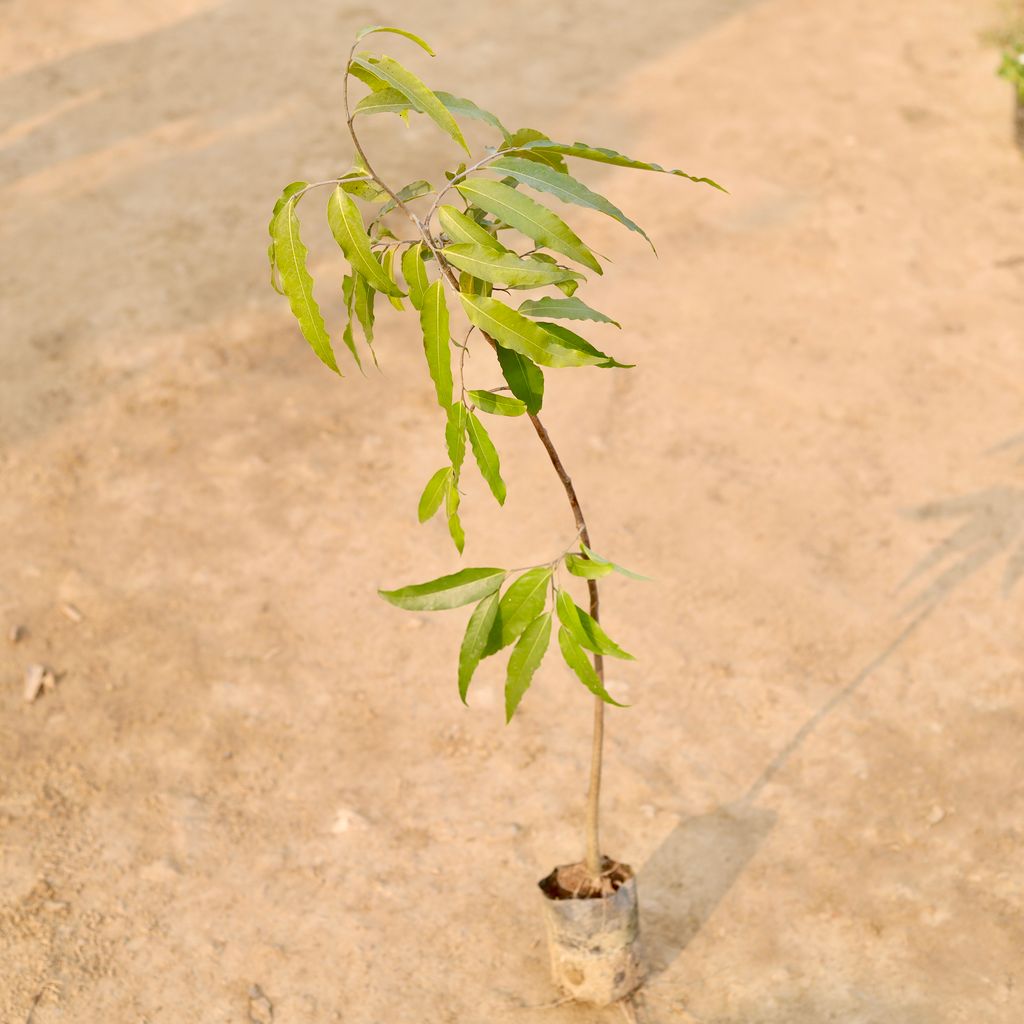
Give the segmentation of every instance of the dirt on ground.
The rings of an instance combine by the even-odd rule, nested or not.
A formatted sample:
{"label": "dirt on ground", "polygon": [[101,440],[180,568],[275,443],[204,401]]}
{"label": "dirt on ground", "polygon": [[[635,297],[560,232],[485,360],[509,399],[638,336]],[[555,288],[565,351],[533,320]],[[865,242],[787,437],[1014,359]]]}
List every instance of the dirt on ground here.
{"label": "dirt on ground", "polygon": [[[4,260],[0,413],[0,1020],[13,1023],[564,1024],[634,1018],[659,1024],[1018,1024],[1024,1017],[1024,641],[1020,627],[1024,564],[1024,161],[1012,145],[1010,92],[982,35],[998,15],[995,3],[781,0],[427,4],[6,0],[0,35],[0,185]],[[451,572],[458,563],[440,521],[416,525],[418,491],[445,456],[414,318],[380,311],[377,348],[385,372],[336,378],[316,361],[266,277],[266,221],[283,183],[330,177],[349,166],[339,76],[353,31],[378,22],[404,23],[436,44],[436,62],[395,37],[385,47],[441,88],[472,97],[507,121],[713,176],[730,192],[597,165],[576,170],[651,232],[661,258],[611,220],[568,215],[590,244],[615,258],[587,298],[625,325],[589,333],[637,369],[549,372],[545,419],[586,505],[597,550],[655,578],[604,586],[607,629],[639,659],[612,665],[608,689],[633,707],[609,713],[604,849],[637,868],[650,981],[635,1005],[601,1011],[559,1004],[547,976],[536,880],[580,854],[591,698],[554,656],[545,663],[512,726],[503,726],[501,663],[484,662],[465,709],[456,697],[455,662],[465,614],[409,614],[384,605],[374,591]],[[493,423],[510,496],[502,511],[476,483],[466,485],[467,564],[526,565],[554,557],[575,530],[557,481],[526,422]],[[385,174],[404,182],[459,156],[435,125],[368,122],[365,143]],[[336,257],[309,204],[309,239],[332,329],[340,318]],[[26,702],[23,677],[33,663],[51,668],[54,683]]]}

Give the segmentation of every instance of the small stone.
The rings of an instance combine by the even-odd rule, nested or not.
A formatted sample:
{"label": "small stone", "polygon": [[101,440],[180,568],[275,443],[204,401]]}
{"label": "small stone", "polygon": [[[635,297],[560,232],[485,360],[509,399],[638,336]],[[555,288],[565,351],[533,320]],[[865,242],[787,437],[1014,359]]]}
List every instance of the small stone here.
{"label": "small stone", "polygon": [[35,701],[42,692],[53,689],[57,683],[53,671],[42,664],[34,663],[27,668],[24,679],[23,696],[25,701],[30,703]]}
{"label": "small stone", "polygon": [[9,643],[16,644],[23,640],[27,634],[27,629],[22,625],[16,624],[11,626],[8,632]]}
{"label": "small stone", "polygon": [[928,816],[928,823],[930,826],[934,826],[940,823],[946,816],[946,810],[937,804],[932,809]]}
{"label": "small stone", "polygon": [[73,604],[66,602],[61,604],[60,609],[62,613],[72,622],[77,624],[83,620],[83,616],[80,610]]}

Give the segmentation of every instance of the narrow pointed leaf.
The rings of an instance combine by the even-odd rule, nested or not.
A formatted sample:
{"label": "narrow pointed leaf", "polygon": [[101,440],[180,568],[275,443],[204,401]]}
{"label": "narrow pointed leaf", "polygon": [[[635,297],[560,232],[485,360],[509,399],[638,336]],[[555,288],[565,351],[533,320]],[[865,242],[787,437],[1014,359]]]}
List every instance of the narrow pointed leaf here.
{"label": "narrow pointed leaf", "polygon": [[528,414],[535,415],[540,411],[543,402],[544,384],[543,371],[527,357],[513,350],[498,346],[496,353],[502,373],[514,396],[524,403]]}
{"label": "narrow pointed leaf", "polygon": [[352,59],[352,66],[363,68],[409,99],[415,109],[429,116],[468,153],[469,149],[462,132],[454,118],[439,99],[420,79],[398,62],[389,57],[369,58],[359,55]]}
{"label": "narrow pointed leaf", "polygon": [[486,247],[501,253],[510,252],[500,241],[485,228],[453,206],[441,205],[438,210],[439,222],[444,233],[455,243],[470,243]]}
{"label": "narrow pointed leaf", "polygon": [[463,553],[465,541],[465,535],[458,512],[460,501],[458,486],[457,470],[454,470],[448,482],[445,499],[447,521],[449,533],[459,554]]}
{"label": "narrow pointed leaf", "polygon": [[487,431],[472,411],[466,410],[466,425],[469,439],[479,470],[499,505],[503,505],[507,494],[506,486],[500,474],[500,460],[496,449]]}
{"label": "narrow pointed leaf", "polygon": [[275,220],[282,207],[292,195],[306,188],[308,183],[301,181],[295,181],[284,187],[281,195],[275,203],[268,229],[271,237],[271,241],[268,248],[268,254],[270,266],[270,279],[272,287],[280,294],[284,293],[278,282],[277,268],[275,258],[274,227]]}
{"label": "narrow pointed leaf", "polygon": [[556,367],[598,365],[608,360],[607,356],[594,350],[590,352],[569,346],[543,327],[496,299],[462,294],[460,297],[469,320],[482,331],[493,338],[503,347],[512,349],[541,365]]}
{"label": "narrow pointed leaf", "polygon": [[[395,248],[389,248],[383,253],[382,264],[382,268],[389,279],[395,286],[398,290],[397,280],[394,271],[394,264]],[[392,295],[388,296],[389,301],[394,308],[400,311],[404,311],[404,305],[400,299]]]}
{"label": "narrow pointed leaf", "polygon": [[504,136],[508,136],[507,130],[496,116],[471,101],[443,91],[437,91],[435,94],[449,112],[456,116],[466,117],[486,123],[498,129]]}
{"label": "narrow pointed leaf", "polygon": [[481,280],[514,288],[531,288],[554,284],[562,281],[582,278],[581,274],[560,267],[522,258],[510,252],[500,253],[487,246],[469,243],[461,243],[444,248],[441,253],[449,263]]}
{"label": "narrow pointed leaf", "polygon": [[493,291],[493,284],[475,277],[466,271],[461,271],[459,277],[459,289],[460,293],[487,297],[491,295]]}
{"label": "narrow pointed leaf", "polygon": [[362,372],[362,363],[356,347],[353,328],[355,280],[353,275],[345,275],[342,282],[344,299],[346,310],[346,324],[343,330],[343,342],[349,350],[360,371]]}
{"label": "narrow pointed leaf", "polygon": [[650,577],[635,572],[625,568],[598,554],[584,544],[580,544],[581,549],[591,560],[611,565],[615,572],[632,579],[639,581],[651,581]]}
{"label": "narrow pointed leaf", "polygon": [[625,660],[635,660],[633,655],[629,654],[611,639],[596,620],[576,604],[566,590],[558,589],[556,596],[556,608],[559,620],[579,644],[594,653],[616,657]]}
{"label": "narrow pointed leaf", "polygon": [[418,508],[418,516],[419,522],[424,523],[433,517],[439,509],[445,497],[448,482],[451,476],[451,468],[447,466],[435,472],[427,483],[420,498]]}
{"label": "narrow pointed leaf", "polygon": [[499,589],[507,573],[503,569],[487,567],[464,568],[456,573],[440,577],[429,582],[408,586],[390,591],[380,590],[378,594],[390,603],[403,609],[425,611],[446,610],[476,602]]}
{"label": "narrow pointed leaf", "polygon": [[587,655],[579,644],[563,625],[559,630],[558,641],[564,660],[590,692],[597,696],[606,703],[619,707],[624,707],[628,706],[613,699],[603,685],[599,676]]}
{"label": "narrow pointed leaf", "polygon": [[[458,482],[465,455],[466,443],[466,408],[460,401],[450,405],[447,409],[447,419],[445,431],[445,438],[453,475],[453,485],[457,487]],[[457,488],[454,493],[457,499]]]}
{"label": "narrow pointed leaf", "polygon": [[599,579],[614,572],[614,567],[607,563],[597,562],[576,554],[568,554],[565,559],[565,566],[571,574],[580,577],[590,579]]}
{"label": "narrow pointed leaf", "polygon": [[[395,89],[385,87],[371,93],[360,101],[353,110],[353,116],[383,113],[393,113],[404,114],[411,110],[416,110],[414,104],[402,93]],[[482,121],[496,128],[507,137],[507,132],[497,117],[469,100],[438,90],[433,93],[441,103],[452,115]]]}
{"label": "narrow pointed leaf", "polygon": [[369,35],[377,33],[392,33],[407,38],[415,43],[432,56],[436,56],[436,54],[429,44],[420,37],[412,33],[400,28],[389,26],[370,26],[359,31],[355,37],[357,41],[362,39]]}
{"label": "narrow pointed leaf", "polygon": [[422,253],[424,248],[423,243],[416,243],[408,248],[403,255],[401,263],[403,276],[407,285],[410,301],[415,309],[422,309],[425,294],[429,285]]}
{"label": "narrow pointed leaf", "polygon": [[328,221],[333,234],[352,267],[362,275],[374,289],[388,295],[403,296],[404,292],[391,282],[373,254],[361,214],[353,199],[338,186],[332,194],[328,203]]}
{"label": "narrow pointed leaf", "polygon": [[437,280],[426,289],[420,313],[424,350],[430,375],[434,385],[439,404],[446,410],[452,405],[453,382],[450,355],[449,314],[442,281]]}
{"label": "narrow pointed leaf", "polygon": [[375,313],[374,309],[376,292],[362,275],[357,272],[354,275],[354,308],[356,317],[362,327],[366,341],[376,366],[377,360],[373,348]]}
{"label": "narrow pointed leaf", "polygon": [[517,150],[526,159],[550,166],[563,173],[568,173],[567,165],[563,156],[553,150],[541,148],[533,150],[524,148],[526,143],[538,141],[551,143],[550,137],[535,129],[527,128],[522,128],[508,136],[502,145],[502,150]]}
{"label": "narrow pointed leaf", "polygon": [[469,178],[457,184],[456,189],[469,201],[532,239],[539,245],[561,253],[601,274],[602,270],[595,256],[564,221],[548,208],[505,184],[485,178]]}
{"label": "narrow pointed leaf", "polygon": [[481,600],[474,610],[467,624],[459,655],[458,680],[459,694],[463,704],[467,702],[468,689],[473,675],[482,658],[496,625],[500,593],[496,590]]}
{"label": "narrow pointed leaf", "polygon": [[517,398],[482,390],[471,390],[466,393],[476,407],[482,411],[491,414],[512,417],[524,414],[527,410],[526,404]]}
{"label": "narrow pointed leaf", "polygon": [[633,368],[636,364],[624,364],[618,361],[597,349],[578,334],[559,324],[544,322],[538,324],[565,348],[579,353],[581,357],[586,356],[589,362],[604,368]]}
{"label": "narrow pointed leaf", "polygon": [[511,720],[543,659],[549,645],[552,619],[551,613],[547,612],[539,616],[530,623],[518,641],[509,658],[505,688],[506,722]]}
{"label": "narrow pointed leaf", "polygon": [[622,167],[652,171],[683,177],[696,183],[705,183],[723,192],[728,191],[708,177],[698,177],[678,169],[667,169],[658,164],[635,160],[609,149],[601,148],[578,142],[571,145],[545,140],[532,140],[521,145],[520,149],[533,152],[544,151]]}
{"label": "narrow pointed leaf", "polygon": [[340,374],[323,318],[313,295],[313,280],[306,267],[307,249],[300,237],[298,219],[295,212],[296,199],[292,197],[283,204],[274,219],[271,232],[274,248],[275,261],[280,275],[281,285],[302,333],[318,357],[331,369]]}
{"label": "narrow pointed leaf", "polygon": [[507,156],[494,161],[488,165],[490,169],[498,171],[533,189],[550,194],[567,203],[602,212],[643,237],[654,250],[653,244],[645,231],[608,200],[571,176],[548,166],[516,156]]}
{"label": "narrow pointed leaf", "polygon": [[620,329],[622,324],[595,310],[578,298],[555,298],[546,296],[539,299],[524,301],[518,308],[520,313],[529,317],[545,319],[585,320],[612,324]]}
{"label": "narrow pointed leaf", "polygon": [[[430,182],[423,179],[419,179],[405,186],[396,193],[397,200],[407,202],[427,194],[433,190]],[[378,220],[396,208],[398,204],[395,198],[390,198],[376,216]]]}
{"label": "narrow pointed leaf", "polygon": [[508,587],[501,599],[498,615],[500,626],[500,632],[498,637],[499,649],[509,645],[519,637],[527,627],[545,608],[552,572],[550,567],[537,567],[524,573]]}

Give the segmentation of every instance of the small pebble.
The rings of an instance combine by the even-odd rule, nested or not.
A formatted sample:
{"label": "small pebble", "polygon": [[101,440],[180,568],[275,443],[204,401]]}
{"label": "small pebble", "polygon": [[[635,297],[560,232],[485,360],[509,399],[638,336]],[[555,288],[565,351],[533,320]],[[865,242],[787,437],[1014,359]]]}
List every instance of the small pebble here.
{"label": "small pebble", "polygon": [[25,627],[19,624],[15,624],[9,628],[8,637],[11,644],[16,644],[25,638],[27,632]]}
{"label": "small pebble", "polygon": [[68,603],[63,603],[60,607],[61,612],[72,622],[77,624],[83,620],[83,616],[81,612],[75,605]]}

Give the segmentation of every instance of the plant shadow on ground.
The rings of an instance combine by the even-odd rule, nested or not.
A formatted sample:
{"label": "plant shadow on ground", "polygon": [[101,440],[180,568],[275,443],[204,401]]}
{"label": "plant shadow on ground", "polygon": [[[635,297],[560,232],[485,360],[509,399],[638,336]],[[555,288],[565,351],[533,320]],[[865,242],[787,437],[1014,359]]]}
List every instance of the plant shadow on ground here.
{"label": "plant shadow on ground", "polygon": [[[919,521],[962,520],[905,577],[898,591],[933,577],[903,608],[904,625],[890,642],[801,724],[741,798],[709,813],[681,820],[641,868],[638,881],[644,903],[644,931],[652,978],[667,970],[692,940],[750,862],[775,824],[775,812],[756,805],[764,789],[787,765],[822,722],[848,700],[895,654],[931,613],[963,583],[1003,555],[1002,595],[1005,599],[1024,574],[1024,487],[1005,485],[964,496],[931,502],[911,510],[909,516]],[[1024,432],[995,447],[994,452],[1024,445]],[[899,1019],[926,1020],[921,1017]]]}

